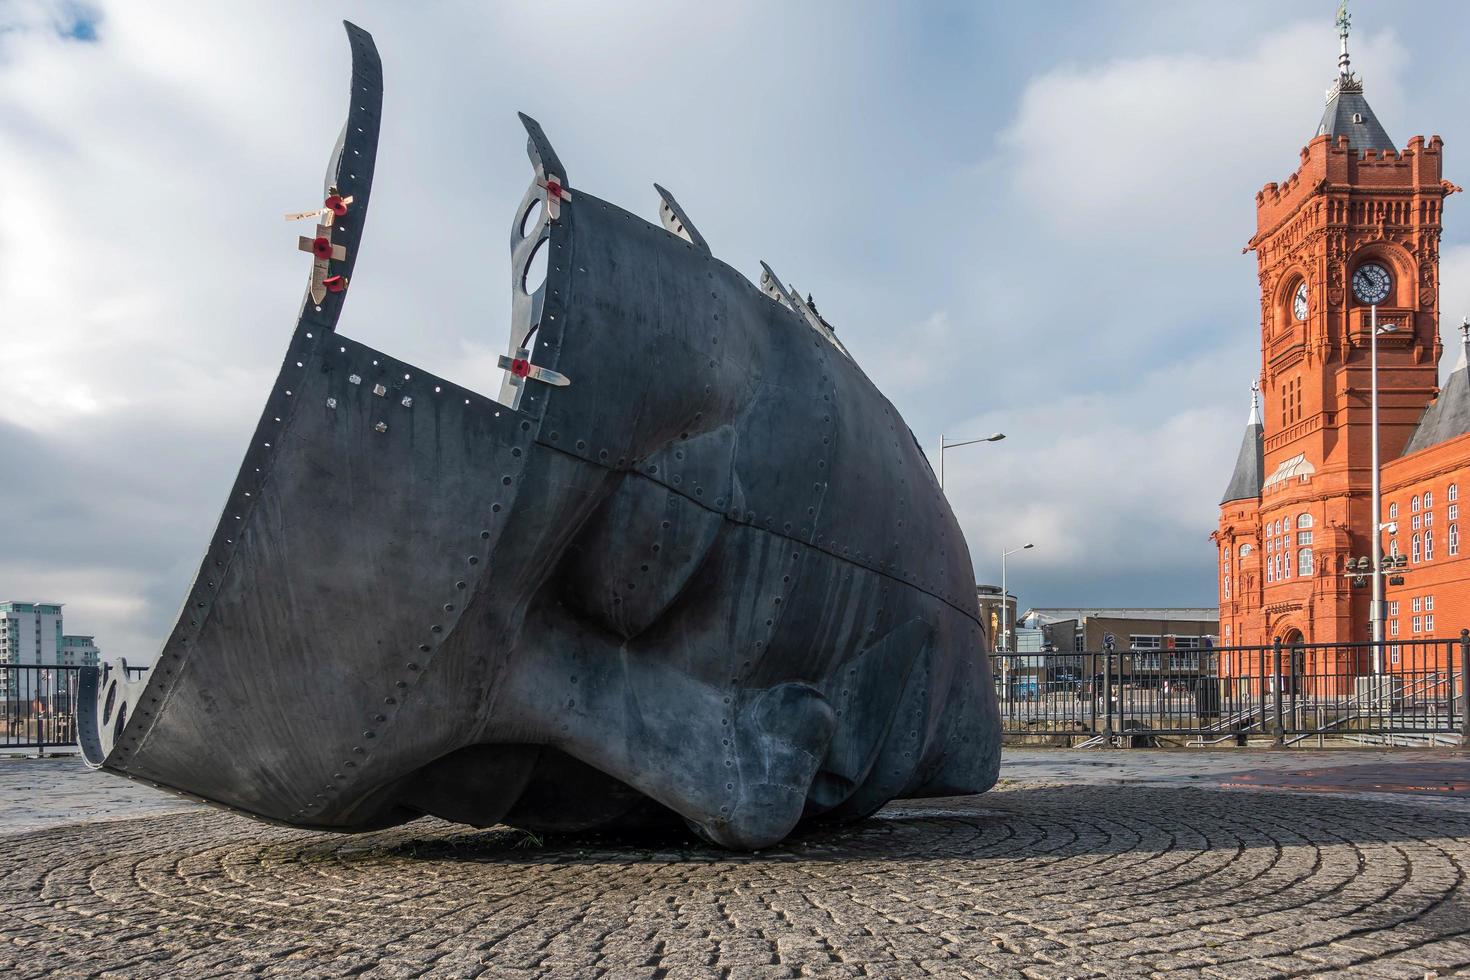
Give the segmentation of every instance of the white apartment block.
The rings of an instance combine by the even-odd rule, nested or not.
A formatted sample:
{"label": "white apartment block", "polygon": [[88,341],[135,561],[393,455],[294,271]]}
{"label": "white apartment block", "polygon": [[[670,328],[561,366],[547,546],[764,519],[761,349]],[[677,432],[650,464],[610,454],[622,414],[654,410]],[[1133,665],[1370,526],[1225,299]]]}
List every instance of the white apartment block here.
{"label": "white apartment block", "polygon": [[62,603],[44,602],[0,601],[0,700],[27,700],[69,693],[73,683],[74,671],[16,670],[17,665],[45,667],[98,665],[100,654],[92,636],[68,636],[63,633]]}

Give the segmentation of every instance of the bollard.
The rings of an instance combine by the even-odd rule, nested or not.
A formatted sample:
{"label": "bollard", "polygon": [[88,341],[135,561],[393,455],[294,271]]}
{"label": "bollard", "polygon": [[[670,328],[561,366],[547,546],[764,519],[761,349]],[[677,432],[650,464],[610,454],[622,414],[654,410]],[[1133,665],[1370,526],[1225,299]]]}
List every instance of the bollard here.
{"label": "bollard", "polygon": [[1278,635],[1274,640],[1273,646],[1274,676],[1273,686],[1274,690],[1274,744],[1279,747],[1284,745],[1284,738],[1282,692],[1282,644],[1281,639]]}

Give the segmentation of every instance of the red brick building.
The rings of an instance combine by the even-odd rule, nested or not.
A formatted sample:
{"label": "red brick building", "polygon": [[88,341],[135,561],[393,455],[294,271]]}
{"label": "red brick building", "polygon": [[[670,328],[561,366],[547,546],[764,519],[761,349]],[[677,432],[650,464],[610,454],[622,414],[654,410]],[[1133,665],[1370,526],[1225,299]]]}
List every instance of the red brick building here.
{"label": "red brick building", "polygon": [[[1299,169],[1282,183],[1268,183],[1256,197],[1258,226],[1247,248],[1256,253],[1261,293],[1261,404],[1254,405],[1215,531],[1222,645],[1268,644],[1275,638],[1325,643],[1368,640],[1371,591],[1344,574],[1348,559],[1371,554],[1370,308],[1355,295],[1354,278],[1381,293],[1377,323],[1395,328],[1378,339],[1383,522],[1398,525],[1383,537],[1384,552],[1409,555],[1401,585],[1385,585],[1385,638],[1391,642],[1453,637],[1470,622],[1470,540],[1460,541],[1470,522],[1457,513],[1462,488],[1470,505],[1470,380],[1463,360],[1439,389],[1439,244],[1444,200],[1459,189],[1441,178],[1441,138],[1416,136],[1399,150],[1374,115],[1348,62],[1344,25],[1343,53],[1317,134],[1301,151]],[[1370,668],[1351,652],[1309,652],[1305,670],[1357,675]],[[1401,651],[1391,649],[1392,670]]]}

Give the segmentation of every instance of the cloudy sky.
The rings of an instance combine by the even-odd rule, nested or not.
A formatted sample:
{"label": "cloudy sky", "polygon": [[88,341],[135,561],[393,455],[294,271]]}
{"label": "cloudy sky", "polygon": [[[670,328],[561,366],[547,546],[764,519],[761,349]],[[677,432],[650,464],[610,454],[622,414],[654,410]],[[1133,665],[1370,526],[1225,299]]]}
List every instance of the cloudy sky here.
{"label": "cloudy sky", "polygon": [[[341,329],[466,386],[493,393],[509,304],[508,226],[529,175],[516,109],[540,118],[576,184],[656,220],[655,179],[675,192],[718,255],[755,278],[760,258],[817,299],[845,342],[926,445],[1003,430],[1008,440],[947,453],[947,490],[968,536],[979,581],[996,581],[1001,547],[1036,542],[1009,570],[1022,605],[1214,604],[1210,531],[1241,433],[1259,353],[1255,261],[1240,250],[1254,230],[1254,192],[1289,175],[1316,125],[1337,58],[1333,0],[919,3],[277,3],[0,2],[0,597],[64,600],[69,632],[96,632],[105,654],[148,660],[168,628],[214,524],[293,324],[307,269],[282,212],[312,207],[343,114],[350,56],[338,20],[347,15],[374,33],[386,67],[385,116],[371,219]],[[1448,178],[1470,185],[1470,75],[1463,70],[1470,4],[1358,2],[1352,56],[1379,118],[1401,146],[1415,133],[1445,137]],[[1470,308],[1470,204],[1451,200],[1443,255],[1447,330]]]}

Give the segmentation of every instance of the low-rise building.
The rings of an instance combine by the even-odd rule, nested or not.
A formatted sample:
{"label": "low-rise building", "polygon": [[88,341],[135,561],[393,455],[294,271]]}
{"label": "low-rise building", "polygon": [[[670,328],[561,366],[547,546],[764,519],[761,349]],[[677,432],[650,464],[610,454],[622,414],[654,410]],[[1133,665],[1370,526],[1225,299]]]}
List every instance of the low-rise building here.
{"label": "low-rise building", "polygon": [[1001,650],[1005,623],[1009,622],[1010,627],[1013,632],[1017,625],[1017,601],[1014,594],[1006,594],[1003,599],[1001,586],[988,584],[976,584],[976,590],[981,622],[986,630],[988,650]]}
{"label": "low-rise building", "polygon": [[1102,672],[1102,662],[1096,655],[1110,648],[1120,654],[1114,667],[1142,685],[1154,680],[1191,678],[1201,670],[1201,650],[1218,645],[1219,615],[1216,607],[1161,607],[1085,608],[1028,608],[1022,616],[1024,626],[1042,630],[1046,648],[1063,655],[1048,658],[1048,683],[1087,679]]}

